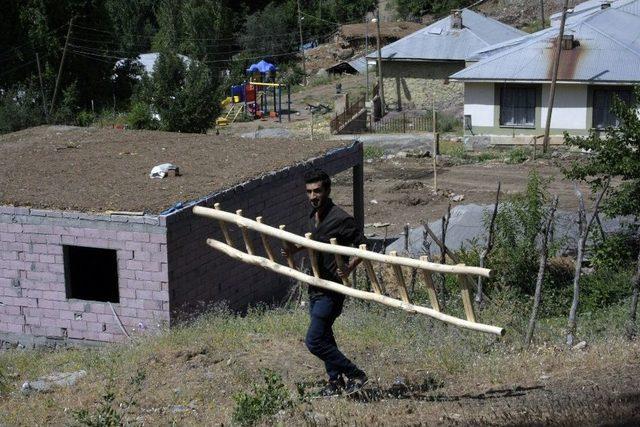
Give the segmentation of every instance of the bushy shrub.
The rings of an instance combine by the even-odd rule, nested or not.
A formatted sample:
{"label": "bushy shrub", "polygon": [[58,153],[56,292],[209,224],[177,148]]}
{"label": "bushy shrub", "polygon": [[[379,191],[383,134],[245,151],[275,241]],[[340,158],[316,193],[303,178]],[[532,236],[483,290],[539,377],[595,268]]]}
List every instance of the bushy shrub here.
{"label": "bushy shrub", "polygon": [[0,91],[0,134],[5,133],[12,132],[29,127],[38,125],[44,122],[44,116],[41,98],[38,91],[33,88],[27,86],[19,85],[5,91]]}
{"label": "bushy shrub", "polygon": [[498,281],[503,285],[515,288],[525,293],[529,294],[533,291],[538,267],[538,251],[536,243],[539,231],[546,214],[545,209],[549,198],[546,189],[547,184],[537,172],[533,171],[529,176],[526,191],[500,204],[498,213],[496,217],[494,249],[489,259],[490,268],[495,269]]}
{"label": "bushy shrub", "polygon": [[509,164],[519,164],[525,162],[528,158],[528,152],[524,148],[520,147],[516,147],[508,151],[505,162]]}
{"label": "bushy shrub", "polygon": [[152,116],[151,109],[149,105],[143,102],[137,102],[132,105],[131,110],[126,118],[127,124],[131,129],[157,129],[158,124],[156,120]]}
{"label": "bushy shrub", "polygon": [[93,113],[89,111],[82,111],[77,115],[76,119],[76,123],[78,126],[87,127],[92,125],[96,119],[96,115]]}
{"label": "bushy shrub", "polygon": [[54,106],[52,119],[55,123],[71,125],[75,125],[77,116],[80,111],[79,102],[79,95],[76,82],[74,82],[64,89],[62,93],[62,97],[59,102],[56,102],[56,106]]}
{"label": "bushy shrub", "polygon": [[274,415],[280,410],[291,406],[292,402],[289,392],[283,383],[280,375],[270,370],[266,369],[262,371],[264,381],[264,385],[253,384],[253,394],[245,392],[240,392],[233,396],[236,403],[232,416],[233,422],[244,426],[249,425],[254,425],[264,417],[269,417]]}

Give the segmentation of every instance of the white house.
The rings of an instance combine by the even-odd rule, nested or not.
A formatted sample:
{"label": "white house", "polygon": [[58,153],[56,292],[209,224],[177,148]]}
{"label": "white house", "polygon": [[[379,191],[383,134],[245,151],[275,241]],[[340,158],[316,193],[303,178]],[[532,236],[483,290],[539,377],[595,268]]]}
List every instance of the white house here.
{"label": "white house", "polygon": [[[590,129],[600,129],[617,123],[617,118],[609,111],[614,94],[625,100],[631,100],[633,85],[640,83],[640,16],[618,8],[608,7],[587,15],[584,19],[574,19],[567,23],[563,40],[551,126],[552,143],[561,143],[564,130],[574,134],[587,134]],[[534,34],[488,48],[472,56],[467,68],[452,75],[451,79],[465,83],[465,134],[472,143],[509,144],[530,142],[532,137],[544,134],[550,85],[559,28],[553,27]]]}

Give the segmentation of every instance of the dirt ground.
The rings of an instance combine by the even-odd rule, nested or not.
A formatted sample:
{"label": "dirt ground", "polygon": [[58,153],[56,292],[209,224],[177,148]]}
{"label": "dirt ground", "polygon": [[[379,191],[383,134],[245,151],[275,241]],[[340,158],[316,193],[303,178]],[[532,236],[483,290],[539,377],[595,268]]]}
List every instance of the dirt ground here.
{"label": "dirt ground", "polygon": [[[42,126],[0,136],[0,204],[69,210],[90,211],[118,210],[157,213],[179,202],[189,201],[271,171],[309,159],[348,142],[279,139],[251,140],[224,136],[110,129]],[[155,165],[168,162],[178,165],[181,176],[150,180],[149,173]]]}
{"label": "dirt ground", "polygon": [[[438,193],[433,194],[433,179],[432,158],[408,158],[377,159],[370,162],[365,162],[364,179],[365,222],[369,224],[378,223],[392,223],[387,230],[390,236],[401,232],[407,222],[412,227],[417,227],[423,222],[436,220],[446,213],[448,205],[475,203],[480,204],[491,204],[495,202],[498,179],[501,183],[501,197],[503,198],[525,190],[529,173],[535,169],[541,176],[551,180],[549,186],[549,193],[559,195],[559,209],[576,209],[578,204],[572,183],[563,177],[559,162],[552,160],[527,161],[521,164],[507,164],[500,160],[458,165],[445,162],[437,171]],[[351,209],[352,205],[351,188],[351,175],[345,172],[337,177],[332,196],[336,202]],[[384,233],[383,229],[367,228],[366,233]],[[450,201],[453,195],[463,195],[464,199],[459,202]],[[590,193],[589,189],[584,186],[580,186],[586,198]]]}

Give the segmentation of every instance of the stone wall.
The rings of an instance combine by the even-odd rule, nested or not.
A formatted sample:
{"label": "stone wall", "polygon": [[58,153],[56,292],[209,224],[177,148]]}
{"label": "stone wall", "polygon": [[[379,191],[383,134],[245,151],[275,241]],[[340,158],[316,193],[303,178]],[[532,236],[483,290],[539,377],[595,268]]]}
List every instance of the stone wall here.
{"label": "stone wall", "polygon": [[464,68],[464,62],[428,62],[394,61],[392,62],[383,62],[383,77],[385,101],[389,109],[396,110],[418,109],[423,110],[431,110],[435,98],[436,110],[451,113],[462,112],[464,97],[464,87],[462,83],[448,81],[448,76]]}

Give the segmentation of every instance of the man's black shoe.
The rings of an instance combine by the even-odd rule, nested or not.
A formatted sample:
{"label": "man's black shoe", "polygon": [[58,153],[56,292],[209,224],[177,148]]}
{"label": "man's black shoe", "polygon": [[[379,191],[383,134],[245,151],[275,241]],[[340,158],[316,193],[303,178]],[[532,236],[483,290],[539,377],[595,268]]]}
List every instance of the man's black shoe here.
{"label": "man's black shoe", "polygon": [[358,392],[367,384],[368,378],[365,373],[360,376],[348,379],[345,389],[345,395],[349,396]]}
{"label": "man's black shoe", "polygon": [[332,381],[329,381],[327,385],[320,390],[319,396],[324,397],[330,397],[337,396],[341,395],[344,389],[345,385],[343,380],[336,380]]}

